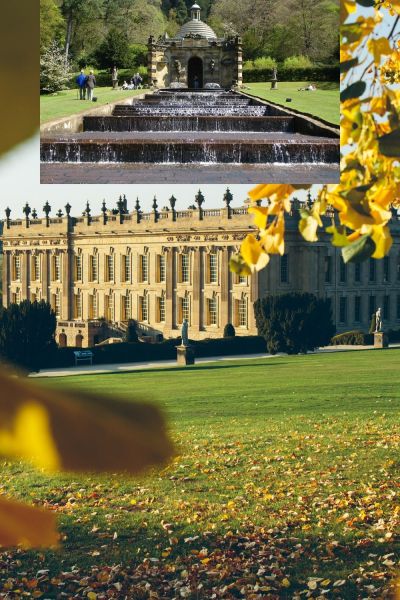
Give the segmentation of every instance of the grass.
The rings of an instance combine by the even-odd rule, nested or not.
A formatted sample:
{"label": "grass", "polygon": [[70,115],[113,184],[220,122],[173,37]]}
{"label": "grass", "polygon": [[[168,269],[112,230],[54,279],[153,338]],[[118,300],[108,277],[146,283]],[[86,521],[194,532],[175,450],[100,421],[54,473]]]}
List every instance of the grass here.
{"label": "grass", "polygon": [[[55,476],[49,478],[18,463],[2,464],[2,490],[20,498],[52,507],[59,514],[59,526],[65,539],[61,552],[17,552],[0,555],[6,585],[31,593],[26,582],[40,569],[51,569],[36,586],[48,598],[56,598],[60,590],[74,597],[84,597],[93,589],[99,599],[107,597],[150,598],[150,589],[167,598],[182,597],[193,599],[224,598],[285,598],[318,597],[350,599],[386,596],[399,556],[400,511],[398,506],[400,386],[399,350],[388,350],[230,361],[184,368],[154,370],[114,375],[73,376],[67,382],[71,389],[122,395],[128,401],[132,394],[150,396],[166,410],[179,455],[167,469],[142,479]],[[66,379],[45,380],[44,384],[57,389],[66,386]]]}
{"label": "grass", "polygon": [[79,91],[76,89],[66,90],[53,95],[42,95],[40,99],[40,122],[45,123],[59,118],[66,117],[86,111],[106,104],[145,93],[143,89],[126,91],[117,90],[113,90],[109,87],[97,87],[94,94],[98,99],[97,103],[92,103],[86,100],[84,101],[79,100]]}
{"label": "grass", "polygon": [[[303,91],[298,91],[299,88],[307,86],[310,82],[278,82],[278,90],[271,90],[269,81],[261,83],[246,83],[244,92],[248,93],[297,111],[321,118],[335,125],[339,125],[339,83],[329,82],[325,82],[315,83],[317,90],[313,92]],[[293,100],[289,103],[285,100],[289,97]]]}

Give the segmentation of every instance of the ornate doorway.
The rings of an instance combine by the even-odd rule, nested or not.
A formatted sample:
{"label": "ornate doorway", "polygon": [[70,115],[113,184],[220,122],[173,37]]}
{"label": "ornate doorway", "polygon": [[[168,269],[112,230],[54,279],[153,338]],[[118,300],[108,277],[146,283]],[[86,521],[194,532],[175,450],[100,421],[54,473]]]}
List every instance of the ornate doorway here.
{"label": "ornate doorway", "polygon": [[188,62],[188,87],[192,89],[198,89],[203,88],[203,60],[198,57],[191,57]]}

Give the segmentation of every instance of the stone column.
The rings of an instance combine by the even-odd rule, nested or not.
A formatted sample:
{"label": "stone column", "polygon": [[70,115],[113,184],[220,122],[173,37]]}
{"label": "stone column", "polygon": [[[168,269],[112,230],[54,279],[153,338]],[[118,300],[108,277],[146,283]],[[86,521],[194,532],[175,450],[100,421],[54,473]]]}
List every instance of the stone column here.
{"label": "stone column", "polygon": [[201,259],[202,249],[198,247],[193,253],[193,296],[192,319],[192,328],[196,333],[200,331],[202,327],[201,310]]}
{"label": "stone column", "polygon": [[21,276],[22,282],[21,280],[22,285],[21,287],[22,297],[23,301],[25,299],[30,300],[29,296],[28,298],[30,275],[30,255],[31,257],[30,251],[26,251],[21,254]]}
{"label": "stone column", "polygon": [[168,331],[174,328],[175,322],[174,312],[175,310],[174,294],[175,280],[175,248],[169,248],[167,253],[166,286],[166,327]]}
{"label": "stone column", "polygon": [[49,302],[49,284],[51,275],[50,272],[50,266],[49,255],[48,250],[44,249],[41,254],[41,263],[42,285],[42,299]]}
{"label": "stone column", "polygon": [[64,320],[71,320],[72,316],[71,312],[71,295],[72,281],[71,274],[72,270],[71,266],[73,255],[71,250],[68,250],[63,253],[62,258],[63,262],[62,267],[62,295],[61,318]]}
{"label": "stone column", "polygon": [[253,274],[250,278],[250,295],[248,305],[248,326],[250,334],[257,334],[257,329],[256,322],[254,314],[254,302],[258,299],[259,295],[259,279],[261,275],[262,271]]}
{"label": "stone column", "polygon": [[2,295],[3,305],[6,309],[9,304],[9,294],[10,272],[10,260],[11,256],[9,251],[5,251],[3,256],[2,279]]}
{"label": "stone column", "polygon": [[242,67],[243,63],[242,48],[242,41],[240,37],[237,37],[236,40],[237,47],[236,66],[236,76],[238,84],[238,87],[242,87],[243,83],[243,78]]}
{"label": "stone column", "polygon": [[230,281],[229,260],[230,256],[228,247],[222,247],[221,250],[221,317],[221,330],[230,322]]}

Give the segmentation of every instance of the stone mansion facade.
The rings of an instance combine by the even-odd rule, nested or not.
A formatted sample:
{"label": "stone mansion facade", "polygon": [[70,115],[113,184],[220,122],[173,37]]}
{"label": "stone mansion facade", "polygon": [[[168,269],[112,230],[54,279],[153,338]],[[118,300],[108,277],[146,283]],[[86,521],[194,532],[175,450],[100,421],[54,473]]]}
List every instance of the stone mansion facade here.
{"label": "stone mansion facade", "polygon": [[305,243],[298,232],[298,208],[293,206],[292,214],[287,217],[286,255],[273,257],[266,268],[252,277],[239,277],[229,271],[229,258],[237,252],[246,234],[254,229],[253,220],[246,207],[231,208],[232,195],[227,189],[223,208],[203,209],[204,198],[200,191],[196,198],[196,205],[187,210],[175,210],[175,197],[170,198],[170,207],[159,210],[155,199],[151,213],[142,213],[138,200],[133,211],[129,212],[126,199],[120,197],[115,210],[108,210],[103,202],[102,216],[91,216],[89,205],[81,218],[71,216],[71,207],[67,204],[65,213],[50,218],[50,207],[46,202],[44,219],[26,205],[24,219],[12,220],[8,209],[3,231],[3,305],[20,302],[24,299],[45,300],[51,303],[57,317],[57,341],[60,346],[91,346],[107,337],[120,336],[130,318],[137,320],[141,334],[146,337],[178,337],[183,319],[189,320],[189,336],[193,339],[222,337],[225,324],[233,323],[237,335],[257,335],[252,303],[259,297],[292,291],[309,292],[331,299],[334,319],[338,331],[357,329],[368,330],[372,312],[381,305],[385,329],[400,327],[400,219],[394,216],[391,226],[394,242],[390,255],[383,260],[370,260],[363,263],[344,265],[338,249],[331,245],[324,233],[318,243]]}

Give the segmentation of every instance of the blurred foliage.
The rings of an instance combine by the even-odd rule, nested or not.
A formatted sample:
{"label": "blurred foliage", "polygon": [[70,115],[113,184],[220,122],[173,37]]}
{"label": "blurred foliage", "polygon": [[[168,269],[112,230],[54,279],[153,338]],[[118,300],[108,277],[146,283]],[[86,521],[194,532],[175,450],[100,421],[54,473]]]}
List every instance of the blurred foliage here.
{"label": "blurred foliage", "polygon": [[3,92],[0,97],[0,112],[4,116],[0,141],[0,155],[32,135],[38,127],[39,121],[39,96],[38,92],[39,70],[39,63],[38,59],[40,39],[39,28],[39,4],[30,0],[20,0],[14,3],[3,5],[0,23],[0,48],[3,59],[0,64],[0,77],[3,84]]}

